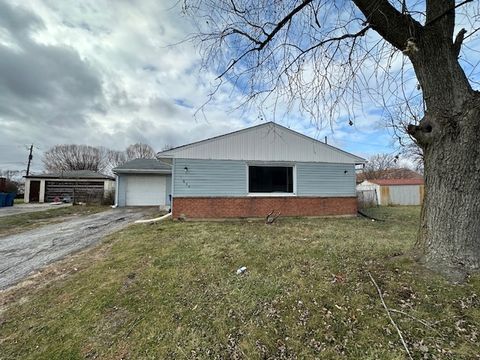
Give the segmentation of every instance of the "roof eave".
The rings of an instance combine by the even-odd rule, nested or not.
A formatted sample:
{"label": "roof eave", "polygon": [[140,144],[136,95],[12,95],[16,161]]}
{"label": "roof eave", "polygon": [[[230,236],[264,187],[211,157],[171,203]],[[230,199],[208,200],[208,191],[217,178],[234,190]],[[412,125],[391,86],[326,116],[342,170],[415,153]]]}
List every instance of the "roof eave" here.
{"label": "roof eave", "polygon": [[23,176],[23,178],[32,179],[59,179],[74,180],[78,179],[85,180],[115,180],[115,178],[113,177],[72,177],[52,176],[32,175],[28,175],[30,176]]}
{"label": "roof eave", "polygon": [[113,172],[116,174],[120,174],[135,173],[139,174],[143,173],[154,174],[170,174],[173,172],[170,170],[164,170],[146,169],[113,169]]}

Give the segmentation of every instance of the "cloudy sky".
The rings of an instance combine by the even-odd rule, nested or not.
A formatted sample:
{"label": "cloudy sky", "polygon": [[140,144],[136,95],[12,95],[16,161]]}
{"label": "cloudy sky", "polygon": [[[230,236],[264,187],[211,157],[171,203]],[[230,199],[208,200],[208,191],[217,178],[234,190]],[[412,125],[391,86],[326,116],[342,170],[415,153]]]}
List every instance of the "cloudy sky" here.
{"label": "cloudy sky", "polygon": [[[0,169],[26,169],[27,144],[34,144],[33,171],[42,171],[41,154],[54,144],[67,143],[100,145],[119,150],[135,142],[146,142],[159,151],[167,144],[178,145],[249,126],[271,119],[259,116],[255,111],[235,110],[236,93],[231,89],[222,89],[214,102],[210,103],[200,116],[194,116],[195,112],[208,98],[216,74],[200,67],[200,58],[191,43],[172,46],[184,39],[191,30],[191,25],[181,14],[176,1],[162,0],[111,1],[103,0],[34,0],[26,1],[0,0]],[[327,135],[331,144],[365,157],[375,153],[393,151],[391,135],[379,125],[380,116],[377,108],[368,106],[354,127],[335,125],[319,129],[294,114],[275,120],[288,127],[319,139]]]}

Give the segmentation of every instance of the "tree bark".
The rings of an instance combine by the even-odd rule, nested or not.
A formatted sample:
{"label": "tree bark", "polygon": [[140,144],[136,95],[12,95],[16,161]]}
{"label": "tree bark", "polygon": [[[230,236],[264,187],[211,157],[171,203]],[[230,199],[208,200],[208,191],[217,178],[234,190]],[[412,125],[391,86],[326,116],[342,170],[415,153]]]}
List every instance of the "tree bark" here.
{"label": "tree bark", "polygon": [[352,0],[365,16],[367,21],[375,31],[410,58],[422,91],[427,110],[419,125],[409,125],[408,131],[423,149],[425,165],[425,197],[421,215],[421,226],[416,247],[420,250],[421,258],[428,267],[446,275],[452,280],[462,281],[468,272],[480,270],[480,94],[473,91],[469,82],[458,61],[459,53],[465,30],[461,30],[454,40],[455,16],[455,0],[426,0],[426,24],[421,25],[408,15],[399,12],[385,0],[372,1],[364,0]]}
{"label": "tree bark", "polygon": [[[443,274],[455,281],[462,281],[466,273],[480,270],[480,147],[478,135],[480,131],[480,94],[473,94],[469,101],[464,102],[462,113],[441,120],[449,123],[441,128],[429,143],[424,144],[425,168],[425,196],[422,214],[421,225],[417,246],[427,267]],[[434,118],[430,122],[437,123]]]}
{"label": "tree bark", "polygon": [[[427,5],[427,20],[425,26],[414,26],[414,36],[409,38],[402,49],[412,62],[417,78],[422,89],[427,110],[425,116],[418,126],[409,126],[408,131],[423,149],[425,165],[425,197],[422,211],[420,232],[416,246],[426,266],[445,275],[453,281],[462,281],[467,273],[480,270],[480,93],[473,91],[467,78],[458,61],[460,40],[453,41],[454,19],[454,11],[450,11],[456,3],[452,0],[447,0],[442,2],[430,0]],[[388,34],[382,34],[382,29],[392,30],[378,22],[374,27],[388,40]],[[396,43],[391,41],[398,48],[398,38]],[[369,17],[374,20],[375,13]]]}

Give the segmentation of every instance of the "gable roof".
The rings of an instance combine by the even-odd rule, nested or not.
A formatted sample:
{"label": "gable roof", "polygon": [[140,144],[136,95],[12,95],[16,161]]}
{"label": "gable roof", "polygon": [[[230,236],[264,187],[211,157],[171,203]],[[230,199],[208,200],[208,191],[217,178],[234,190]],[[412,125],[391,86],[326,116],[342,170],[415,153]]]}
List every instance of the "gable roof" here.
{"label": "gable roof", "polygon": [[171,173],[171,165],[156,159],[135,159],[118,166],[112,170],[115,173],[164,173],[168,174]]}
{"label": "gable roof", "polygon": [[367,181],[381,186],[400,185],[421,185],[425,184],[423,178],[411,178],[407,179],[375,179],[365,180]]}
{"label": "gable roof", "polygon": [[108,179],[113,180],[114,178],[110,176],[97,172],[90,170],[73,170],[71,171],[63,171],[59,172],[49,173],[34,175],[25,176],[25,178],[52,178],[73,179]]}
{"label": "gable roof", "polygon": [[158,153],[158,157],[164,157],[196,159],[246,160],[251,161],[286,161],[363,164],[365,159],[314,139],[273,122],[262,124],[237,131],[203,140],[181,146]]}

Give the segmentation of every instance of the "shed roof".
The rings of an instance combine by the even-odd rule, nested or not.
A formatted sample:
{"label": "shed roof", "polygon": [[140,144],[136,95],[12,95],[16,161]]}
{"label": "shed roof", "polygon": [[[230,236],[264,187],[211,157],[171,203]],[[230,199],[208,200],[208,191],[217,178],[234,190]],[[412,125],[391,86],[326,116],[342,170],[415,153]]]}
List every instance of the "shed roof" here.
{"label": "shed roof", "polygon": [[134,159],[116,167],[113,170],[114,173],[171,173],[171,165],[156,159]]}
{"label": "shed roof", "polygon": [[113,176],[110,176],[97,172],[90,170],[75,170],[71,171],[65,171],[50,173],[46,173],[42,174],[25,176],[27,178],[37,178],[41,179],[46,178],[51,178],[74,179],[107,179],[114,180]]}
{"label": "shed roof", "polygon": [[418,178],[414,179],[410,178],[411,179],[371,179],[366,181],[382,186],[401,185],[421,185],[425,184],[423,178]]}
{"label": "shed roof", "polygon": [[260,161],[282,161],[338,163],[359,164],[364,163],[365,159],[332,146],[273,122],[262,124],[219,136],[184,145],[158,153],[158,157],[173,158],[204,159],[235,160]]}

